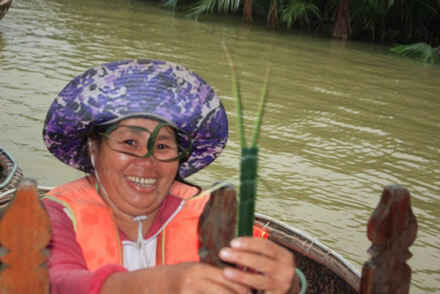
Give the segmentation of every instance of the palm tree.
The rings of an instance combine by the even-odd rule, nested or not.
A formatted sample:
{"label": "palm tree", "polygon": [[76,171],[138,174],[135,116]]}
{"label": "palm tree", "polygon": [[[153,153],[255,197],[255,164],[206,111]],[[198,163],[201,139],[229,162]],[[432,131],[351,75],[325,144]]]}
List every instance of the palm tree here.
{"label": "palm tree", "polygon": [[394,3],[394,0],[365,0],[361,1],[356,1],[352,2],[353,6],[352,13],[352,24],[353,30],[355,34],[359,34],[363,31],[368,31],[371,35],[371,39],[375,40],[379,37],[380,40],[384,40],[386,29],[386,18],[387,14]]}
{"label": "palm tree", "polygon": [[253,1],[251,0],[244,0],[243,9],[243,16],[245,23],[250,24],[253,22]]}
{"label": "palm tree", "polygon": [[338,38],[342,38],[340,39],[346,40],[349,38],[350,32],[350,9],[349,11],[350,4],[350,0],[341,0],[339,6],[337,13],[337,16],[333,31],[333,37]]}
{"label": "palm tree", "polygon": [[279,15],[280,5],[278,4],[278,0],[271,0],[271,5],[270,3],[269,9],[267,15],[267,25],[272,28],[278,28],[280,23],[279,19]]}
{"label": "palm tree", "polygon": [[388,26],[395,29],[398,29],[402,40],[421,39],[428,43],[433,38],[428,35],[435,34],[439,39],[440,35],[439,28],[434,26],[429,27],[429,24],[439,23],[440,15],[440,1],[436,0],[396,0],[389,14]]}
{"label": "palm tree", "polygon": [[328,32],[328,25],[332,26],[332,35],[338,38],[347,39],[351,38],[387,41],[394,41],[398,40],[403,43],[425,42],[434,47],[440,46],[440,0],[158,0],[163,2],[174,10],[179,2],[179,6],[182,2],[192,5],[190,13],[196,20],[203,13],[242,13],[244,21],[249,24],[253,22],[254,17],[266,15],[267,25],[273,28],[278,28],[281,23],[289,29],[293,26],[303,29],[309,29],[313,28]]}

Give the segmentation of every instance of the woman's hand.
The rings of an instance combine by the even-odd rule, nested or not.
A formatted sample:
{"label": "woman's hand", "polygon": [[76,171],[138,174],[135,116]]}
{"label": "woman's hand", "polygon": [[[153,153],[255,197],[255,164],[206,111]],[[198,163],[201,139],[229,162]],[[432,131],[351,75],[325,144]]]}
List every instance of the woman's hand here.
{"label": "woman's hand", "polygon": [[287,293],[291,287],[294,280],[297,288],[298,284],[295,278],[295,264],[293,255],[286,249],[268,240],[249,237],[240,237],[231,241],[231,247],[223,248],[220,252],[220,257],[223,261],[235,264],[250,269],[246,271],[235,268],[229,267],[224,269],[224,276],[228,279],[252,289],[263,290],[267,293],[274,294],[280,294]]}
{"label": "woman's hand", "polygon": [[225,294],[249,294],[251,288],[242,283],[238,283],[233,280],[226,277],[222,269],[207,264],[199,263],[182,263],[174,265],[165,265],[129,272],[114,273],[108,277],[102,286],[100,294],[133,293],[146,293],[144,294],[157,293],[190,294],[204,294],[208,293]]}
{"label": "woman's hand", "polygon": [[183,263],[181,264],[173,265],[168,268],[165,277],[169,284],[167,290],[162,293],[186,293],[190,294],[199,293],[214,293],[219,294],[223,293],[228,294],[249,294],[250,288],[244,284],[238,283],[225,277],[223,270],[203,263]]}
{"label": "woman's hand", "polygon": [[222,260],[249,269],[246,270],[230,267],[220,269],[207,264],[199,263],[184,263],[173,265],[166,265],[130,272],[113,273],[104,283],[101,289],[101,294],[123,293],[164,293],[195,294],[199,293],[234,294],[249,294],[252,289],[262,290],[269,294],[281,294],[288,293],[295,276],[295,265],[293,256],[287,249],[283,248],[268,240],[249,237],[243,237],[232,240],[231,246],[221,250],[220,255]]}

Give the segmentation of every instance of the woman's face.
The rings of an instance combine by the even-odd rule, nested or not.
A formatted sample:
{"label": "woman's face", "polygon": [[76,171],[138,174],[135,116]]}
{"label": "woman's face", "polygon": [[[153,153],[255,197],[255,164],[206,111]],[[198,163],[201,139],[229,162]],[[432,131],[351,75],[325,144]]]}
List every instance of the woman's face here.
{"label": "woman's face", "polygon": [[[100,183],[105,189],[110,200],[117,209],[130,216],[144,215],[148,215],[155,212],[159,208],[162,201],[168,194],[170,188],[177,174],[179,162],[176,160],[169,162],[160,161],[152,156],[145,158],[141,158],[121,153],[110,147],[111,145],[106,137],[102,137],[100,143],[95,141],[92,145],[91,152],[94,157],[96,170],[100,179]],[[142,128],[148,130],[148,132],[140,132],[135,135],[140,141],[145,143],[136,147],[136,152],[141,151],[139,155],[144,155],[148,152],[146,144],[150,135],[159,123],[154,120],[143,118],[130,118],[120,122],[117,129],[109,135],[116,134],[121,129],[138,129]],[[177,145],[174,131],[171,127],[167,126],[161,128],[157,136],[156,145],[160,144],[158,149],[162,149],[170,143]],[[125,136],[123,141],[118,141],[118,144],[127,144],[127,149],[134,145],[133,140],[128,140]]]}

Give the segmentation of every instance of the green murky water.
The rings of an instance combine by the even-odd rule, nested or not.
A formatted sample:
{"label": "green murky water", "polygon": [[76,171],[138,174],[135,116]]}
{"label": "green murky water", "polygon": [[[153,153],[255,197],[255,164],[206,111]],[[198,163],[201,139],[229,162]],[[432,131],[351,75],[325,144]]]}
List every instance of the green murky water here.
{"label": "green murky water", "polygon": [[235,123],[234,100],[231,94],[230,70],[223,55],[221,43],[227,44],[240,71],[248,125],[251,132],[266,65],[271,62],[273,75],[261,142],[260,180],[257,210],[277,218],[314,236],[338,252],[358,267],[368,258],[366,251],[369,245],[365,232],[366,223],[379,198],[385,184],[400,183],[407,187],[413,195],[412,203],[419,222],[418,238],[410,250],[414,255],[409,263],[413,269],[412,293],[438,293],[440,289],[440,202],[440,67],[425,65],[391,55],[385,48],[364,44],[331,40],[296,34],[280,34],[267,31],[263,28],[243,26],[239,19],[209,17],[197,22],[181,17],[174,17],[168,12],[142,1],[66,0],[15,0],[9,13],[0,23],[0,145],[12,153],[27,176],[36,178],[40,184],[53,186],[82,175],[55,160],[46,150],[41,139],[41,130],[46,111],[53,98],[75,75],[96,64],[121,59],[146,57],[169,60],[183,64],[197,72],[214,87],[222,99],[231,119],[231,139],[224,153],[216,163],[191,179],[205,187],[222,178],[236,183],[239,152]]}

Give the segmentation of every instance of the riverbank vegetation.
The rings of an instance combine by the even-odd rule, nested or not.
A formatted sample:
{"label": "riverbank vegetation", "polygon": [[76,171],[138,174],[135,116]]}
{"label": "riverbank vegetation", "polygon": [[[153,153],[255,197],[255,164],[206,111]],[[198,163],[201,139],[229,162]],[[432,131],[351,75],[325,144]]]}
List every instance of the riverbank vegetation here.
{"label": "riverbank vegetation", "polygon": [[264,20],[268,27],[279,30],[288,30],[295,29],[321,33],[335,38],[378,42],[393,45],[392,51],[402,55],[420,58],[424,61],[434,63],[440,61],[440,0],[157,0],[162,2],[171,9],[181,9],[194,18],[199,19],[204,13],[224,13],[241,15],[244,22],[250,24],[257,20]]}

